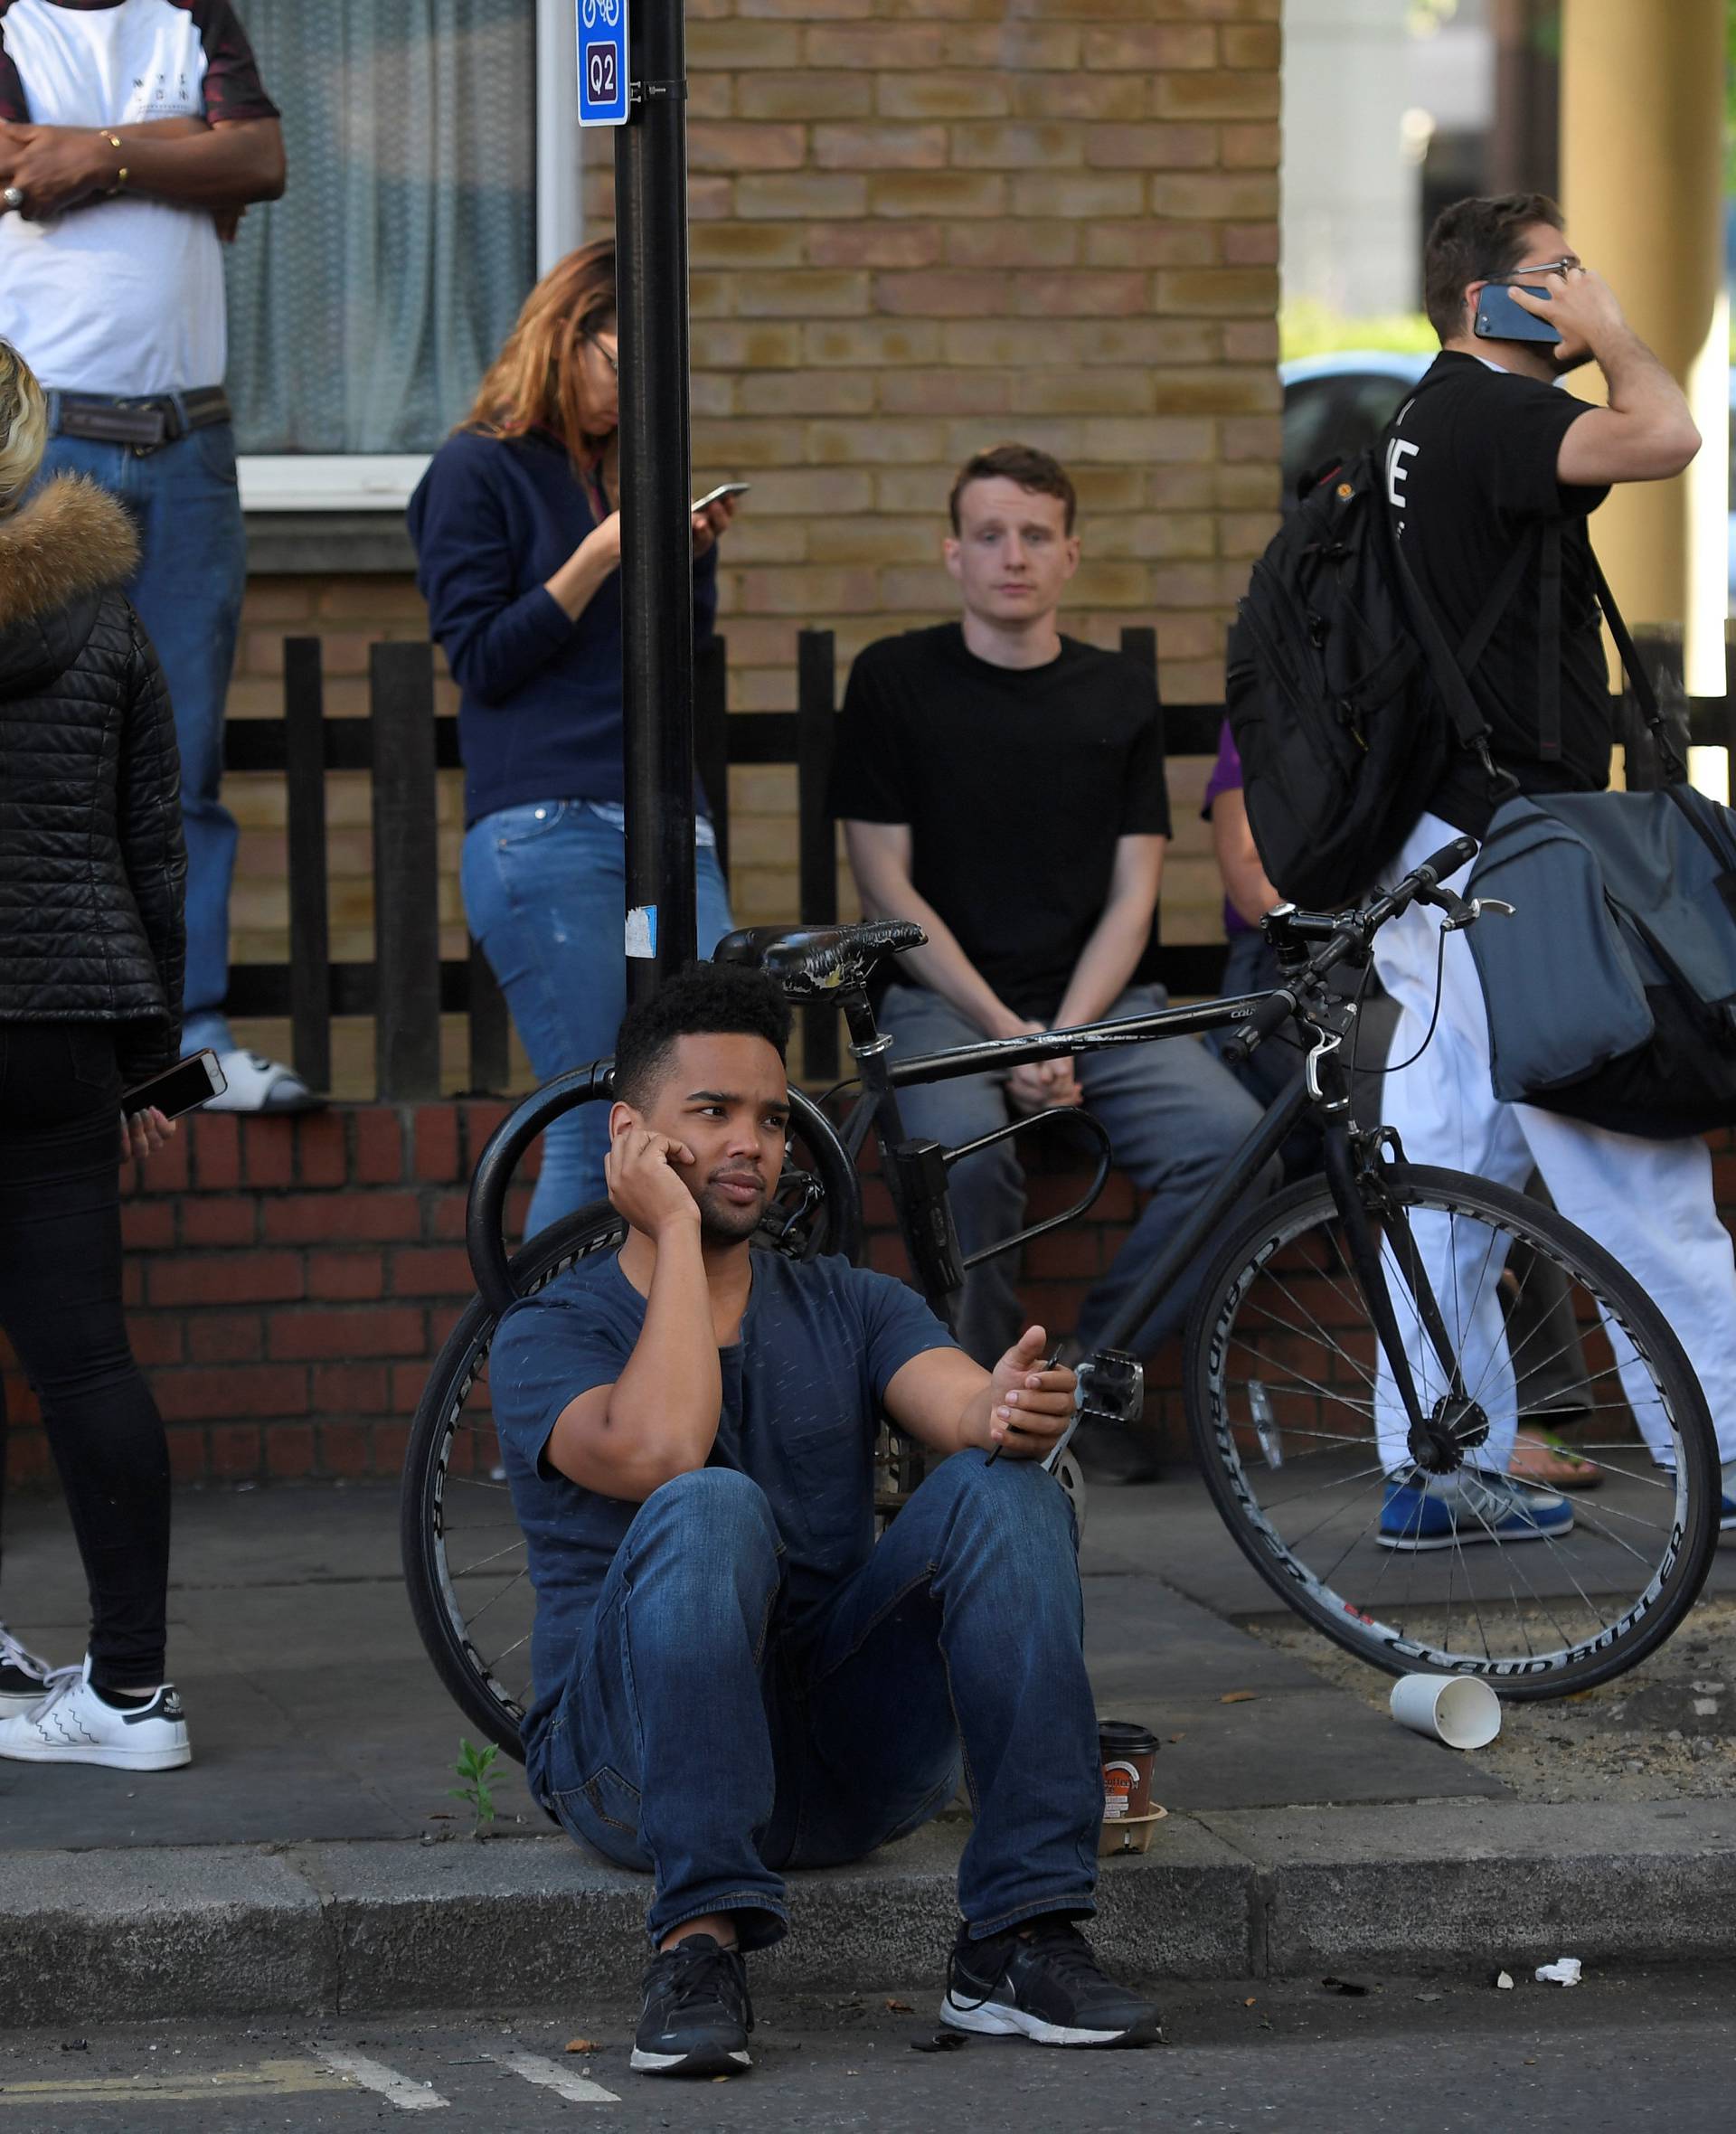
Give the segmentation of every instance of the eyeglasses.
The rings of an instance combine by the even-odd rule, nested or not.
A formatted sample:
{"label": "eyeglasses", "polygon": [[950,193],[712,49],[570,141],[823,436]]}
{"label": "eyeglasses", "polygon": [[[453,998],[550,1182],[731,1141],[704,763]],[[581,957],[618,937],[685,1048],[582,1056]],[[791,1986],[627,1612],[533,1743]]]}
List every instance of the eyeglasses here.
{"label": "eyeglasses", "polygon": [[1578,256],[1569,254],[1559,260],[1517,269],[1512,274],[1490,279],[1490,286],[1513,286],[1536,276],[1553,275],[1564,279],[1570,270],[1580,269],[1583,263]]}
{"label": "eyeglasses", "polygon": [[594,347],[610,370],[612,375],[618,379],[619,366],[618,356],[606,348],[595,334],[588,330],[581,330],[581,337]]}

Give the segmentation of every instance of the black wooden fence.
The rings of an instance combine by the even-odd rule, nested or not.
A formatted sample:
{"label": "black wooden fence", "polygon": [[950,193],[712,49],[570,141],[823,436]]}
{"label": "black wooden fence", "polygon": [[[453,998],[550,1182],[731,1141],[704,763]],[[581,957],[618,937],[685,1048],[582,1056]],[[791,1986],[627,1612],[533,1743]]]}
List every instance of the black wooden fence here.
{"label": "black wooden fence", "polygon": [[[440,1015],[462,1012],[468,1019],[470,1089],[502,1093],[510,1082],[507,1009],[490,969],[474,947],[464,960],[439,957],[436,771],[459,766],[456,717],[435,714],[433,655],[425,643],[380,642],[371,647],[369,715],[326,717],[319,638],[286,639],[283,718],[230,721],[224,732],[227,770],[282,774],[288,782],[288,962],[234,964],[228,1005],[237,1017],[289,1017],[293,1064],[313,1088],[330,1084],[333,1016],[371,1016],[375,1025],[377,1093],[383,1100],[420,1100],[440,1094]],[[809,925],[837,920],[835,839],[825,806],[838,698],[834,633],[804,629],[797,637],[797,707],[794,712],[727,715],[725,645],[720,637],[697,649],[695,757],[713,812],[721,864],[729,866],[728,767],[794,764],[797,787],[799,915]],[[371,962],[330,959],[325,780],[332,771],[367,771],[372,779],[374,954]],[[1197,995],[1216,989],[1224,952],[1222,944],[1161,946],[1155,969],[1175,994]],[[1165,706],[1165,749],[1171,757],[1214,755],[1223,708],[1220,703]],[[1723,697],[1684,700],[1694,741],[1728,747],[1736,766],[1736,686]],[[806,1011],[804,1064],[809,1077],[835,1076],[838,1060],[836,1015],[822,1007]],[[1631,704],[1621,699],[1619,730],[1628,741],[1630,784],[1648,782],[1651,746]],[[1122,650],[1156,676],[1156,631],[1145,626],[1122,630]],[[1667,669],[1667,648],[1651,649]]]}

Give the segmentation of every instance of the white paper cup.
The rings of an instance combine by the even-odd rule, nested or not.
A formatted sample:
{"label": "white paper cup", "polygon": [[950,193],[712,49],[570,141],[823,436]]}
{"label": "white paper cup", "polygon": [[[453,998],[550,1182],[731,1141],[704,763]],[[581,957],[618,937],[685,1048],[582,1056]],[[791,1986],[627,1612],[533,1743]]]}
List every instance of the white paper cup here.
{"label": "white paper cup", "polygon": [[1394,1684],[1389,1699],[1392,1716],[1403,1725],[1460,1751],[1482,1748],[1495,1740],[1501,1726],[1500,1702],[1493,1690],[1482,1680],[1470,1676],[1406,1674]]}

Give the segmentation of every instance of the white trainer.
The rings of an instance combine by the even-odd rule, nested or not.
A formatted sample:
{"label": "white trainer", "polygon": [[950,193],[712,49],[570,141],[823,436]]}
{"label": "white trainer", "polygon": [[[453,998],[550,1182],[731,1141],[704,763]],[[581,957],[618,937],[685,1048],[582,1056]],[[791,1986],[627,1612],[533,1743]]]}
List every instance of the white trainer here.
{"label": "white trainer", "polygon": [[181,1701],[174,1685],[165,1684],[148,1703],[121,1710],[108,1704],[90,1685],[88,1656],[82,1667],[51,1671],[47,1694],[27,1713],[0,1721],[0,1758],[50,1763],[84,1763],[133,1770],[167,1770],[186,1765],[191,1760],[190,1740]]}
{"label": "white trainer", "polygon": [[202,1109],[216,1111],[277,1114],[323,1109],[325,1100],[311,1091],[291,1067],[248,1049],[222,1051],[218,1059],[227,1083],[224,1091],[208,1100]]}
{"label": "white trainer", "polygon": [[0,1623],[0,1721],[29,1711],[44,1699],[59,1672],[17,1640],[4,1625]]}

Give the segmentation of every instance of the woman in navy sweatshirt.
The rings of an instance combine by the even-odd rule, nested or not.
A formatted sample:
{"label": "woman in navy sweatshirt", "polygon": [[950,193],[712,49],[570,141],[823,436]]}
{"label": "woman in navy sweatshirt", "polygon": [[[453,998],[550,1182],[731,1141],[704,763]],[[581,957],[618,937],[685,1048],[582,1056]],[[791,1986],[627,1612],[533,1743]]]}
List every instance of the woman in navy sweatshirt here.
{"label": "woman in navy sweatshirt", "polygon": [[[467,787],[461,886],[468,926],[498,978],[533,1069],[541,1080],[610,1052],[625,1006],[623,700],[615,263],[613,241],[599,241],[566,257],[533,288],[465,420],[435,455],[408,508],[432,632],[460,689],[459,730]],[[607,1106],[593,1103],[564,1117],[547,1132],[529,1232],[604,1194]],[[716,608],[716,536],[728,524],[733,503],[724,500],[693,520],[695,637],[710,635]],[[698,940],[705,954],[731,923],[710,822],[700,820],[696,860]]]}

